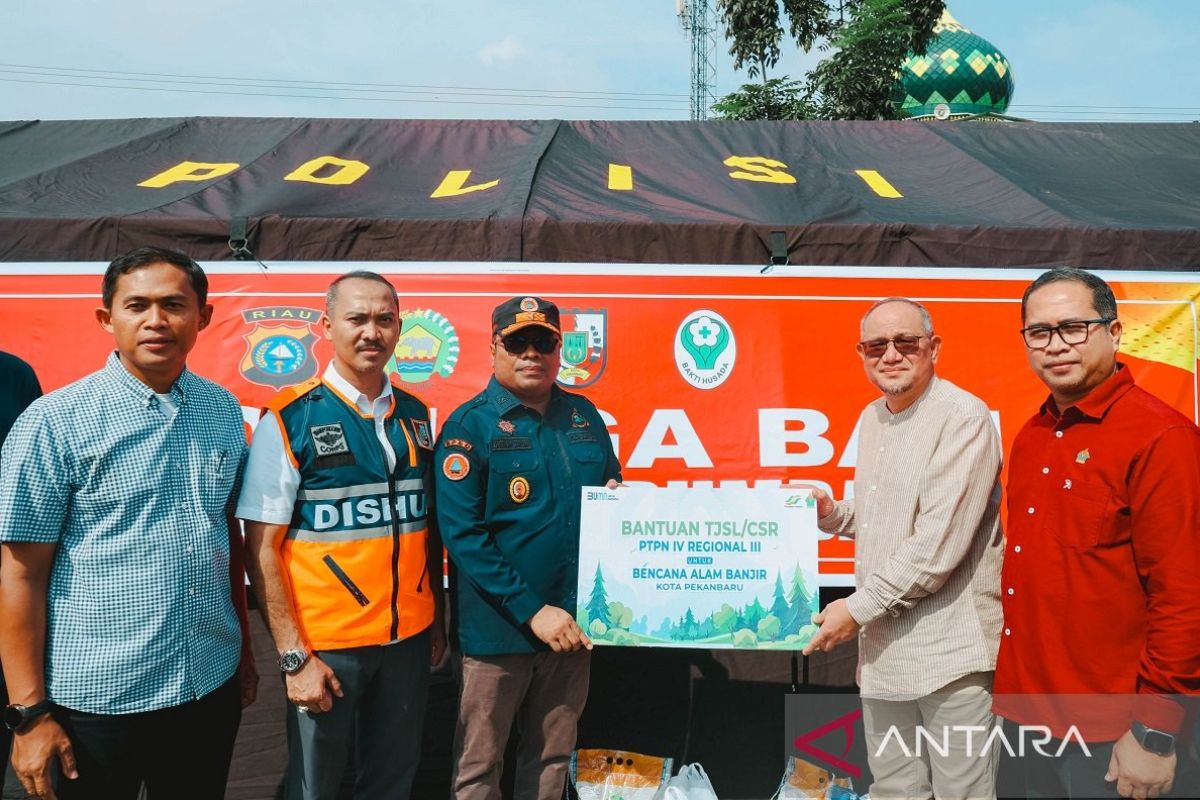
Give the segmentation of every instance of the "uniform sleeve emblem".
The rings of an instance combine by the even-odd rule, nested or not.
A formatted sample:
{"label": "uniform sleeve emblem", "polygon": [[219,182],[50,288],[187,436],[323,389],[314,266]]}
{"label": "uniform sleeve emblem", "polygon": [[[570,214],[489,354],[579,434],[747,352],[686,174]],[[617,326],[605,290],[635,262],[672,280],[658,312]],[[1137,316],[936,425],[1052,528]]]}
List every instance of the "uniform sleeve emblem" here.
{"label": "uniform sleeve emblem", "polygon": [[522,476],[516,476],[509,482],[509,493],[512,500],[516,503],[520,504],[525,502],[530,497],[530,485],[528,479]]}
{"label": "uniform sleeve emblem", "polygon": [[448,448],[458,448],[468,452],[473,451],[473,445],[468,441],[458,438],[451,438],[444,441],[444,446]]}
{"label": "uniform sleeve emblem", "polygon": [[422,419],[410,418],[417,444],[424,449],[433,449],[433,441],[428,421]]}
{"label": "uniform sleeve emblem", "polygon": [[349,448],[341,422],[310,427],[310,435],[316,449],[316,456],[321,457],[349,452]]}
{"label": "uniform sleeve emblem", "polygon": [[470,473],[470,462],[466,456],[460,453],[450,453],[445,457],[442,467],[443,474],[450,480],[457,481],[464,479]]}
{"label": "uniform sleeve emblem", "polygon": [[584,416],[576,409],[572,409],[571,418],[571,425],[575,428],[584,428],[589,427],[590,424]]}

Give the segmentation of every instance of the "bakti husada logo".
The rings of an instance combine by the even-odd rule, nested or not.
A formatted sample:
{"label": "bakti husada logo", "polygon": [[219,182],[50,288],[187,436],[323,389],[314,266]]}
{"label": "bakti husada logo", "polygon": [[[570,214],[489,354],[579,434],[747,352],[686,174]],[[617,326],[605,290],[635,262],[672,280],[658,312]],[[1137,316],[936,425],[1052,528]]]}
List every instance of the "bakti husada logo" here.
{"label": "bakti husada logo", "polygon": [[714,389],[727,380],[733,369],[736,359],[736,343],[732,329],[726,320],[716,312],[706,308],[692,312],[684,319],[677,332],[674,345],[675,360],[681,376],[696,388],[707,390]]}
{"label": "bakti husada logo", "polygon": [[607,359],[606,331],[607,325],[607,312],[603,309],[562,309],[560,316],[562,336],[561,361],[557,381],[561,385],[576,388],[582,388],[597,382],[604,370]]}
{"label": "bakti husada logo", "polygon": [[255,384],[280,389],[302,382],[316,374],[318,365],[312,348],[318,337],[312,327],[322,319],[323,311],[304,307],[277,306],[251,309],[242,312],[243,321],[254,326],[243,338],[246,342],[246,349],[238,369],[246,380]]}
{"label": "bakti husada logo", "polygon": [[434,376],[448,378],[454,371],[459,357],[460,343],[456,330],[445,316],[431,309],[419,309],[401,311],[402,329],[395,349],[393,362],[389,366],[388,371],[393,372],[404,382],[410,384],[424,383]]}

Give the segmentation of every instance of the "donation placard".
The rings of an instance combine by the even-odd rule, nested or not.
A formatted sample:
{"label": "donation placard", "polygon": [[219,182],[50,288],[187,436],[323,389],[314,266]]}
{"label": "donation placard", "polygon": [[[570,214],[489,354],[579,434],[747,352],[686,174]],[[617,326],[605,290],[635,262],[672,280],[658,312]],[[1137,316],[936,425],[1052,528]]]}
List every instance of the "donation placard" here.
{"label": "donation placard", "polygon": [[595,643],[605,645],[794,650],[802,648],[817,630],[810,619],[817,610],[817,529],[815,503],[804,488],[661,488],[637,486],[614,489],[583,488],[577,620]]}

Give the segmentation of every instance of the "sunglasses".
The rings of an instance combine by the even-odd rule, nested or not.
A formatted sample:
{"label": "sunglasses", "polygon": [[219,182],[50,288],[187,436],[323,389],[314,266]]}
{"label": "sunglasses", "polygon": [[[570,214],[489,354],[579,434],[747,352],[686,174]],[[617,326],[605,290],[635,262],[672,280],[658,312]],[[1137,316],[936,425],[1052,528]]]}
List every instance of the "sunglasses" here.
{"label": "sunglasses", "polygon": [[539,354],[547,355],[559,348],[559,341],[556,335],[548,333],[530,335],[523,333],[515,333],[500,338],[501,344],[508,353],[515,356],[524,353],[531,344]]}
{"label": "sunglasses", "polygon": [[924,336],[901,335],[890,339],[877,339],[859,342],[858,347],[861,353],[869,358],[878,358],[883,356],[887,351],[889,344],[895,347],[896,351],[902,355],[914,355],[920,351],[920,343]]}

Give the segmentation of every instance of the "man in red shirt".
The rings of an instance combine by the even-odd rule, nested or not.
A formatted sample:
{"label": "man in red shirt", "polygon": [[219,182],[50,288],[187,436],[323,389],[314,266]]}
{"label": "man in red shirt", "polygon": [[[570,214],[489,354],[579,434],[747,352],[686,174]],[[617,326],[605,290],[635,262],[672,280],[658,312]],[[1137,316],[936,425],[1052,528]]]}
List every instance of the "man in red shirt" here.
{"label": "man in red shirt", "polygon": [[1026,747],[1024,765],[1029,797],[1158,797],[1171,791],[1180,765],[1175,741],[1185,726],[1186,696],[1200,693],[1200,431],[1191,420],[1137,386],[1129,369],[1116,361],[1122,330],[1113,293],[1105,281],[1083,270],[1060,268],[1044,273],[1027,288],[1022,301],[1023,336],[1031,366],[1051,395],[1017,435],[1010,458],[1007,540],[1002,582],[1005,619],[995,678],[995,711],[1024,726],[1045,726],[1054,738],[1039,748]]}

